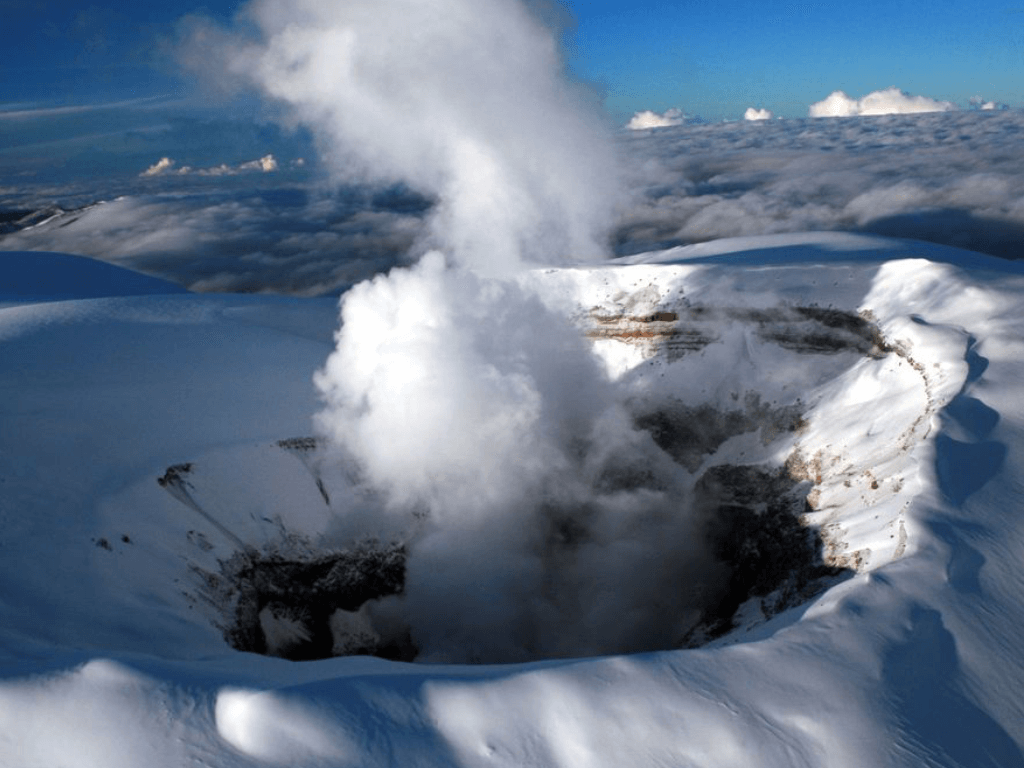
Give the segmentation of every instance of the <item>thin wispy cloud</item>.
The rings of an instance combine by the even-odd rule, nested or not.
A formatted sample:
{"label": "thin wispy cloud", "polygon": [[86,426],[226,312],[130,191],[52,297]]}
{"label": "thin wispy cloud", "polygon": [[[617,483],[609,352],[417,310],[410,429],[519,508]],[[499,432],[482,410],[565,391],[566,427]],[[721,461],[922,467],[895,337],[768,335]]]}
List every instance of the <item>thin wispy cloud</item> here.
{"label": "thin wispy cloud", "polygon": [[27,120],[113,110],[150,108],[156,106],[165,106],[174,101],[172,96],[162,95],[104,103],[52,106],[45,106],[20,104],[4,106],[0,104],[0,120]]}

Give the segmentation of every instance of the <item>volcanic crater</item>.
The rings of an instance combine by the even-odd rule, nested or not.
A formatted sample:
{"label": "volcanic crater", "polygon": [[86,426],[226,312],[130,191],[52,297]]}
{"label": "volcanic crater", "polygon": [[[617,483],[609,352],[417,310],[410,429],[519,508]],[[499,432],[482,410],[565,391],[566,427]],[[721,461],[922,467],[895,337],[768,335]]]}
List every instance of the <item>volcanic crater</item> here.
{"label": "volcanic crater", "polygon": [[[733,395],[730,407],[709,403],[692,404],[674,396],[639,396],[629,402],[635,425],[693,477],[692,494],[685,502],[705,515],[707,545],[728,576],[701,606],[699,615],[670,647],[697,647],[720,638],[741,638],[743,631],[806,602],[867,563],[865,553],[847,553],[839,531],[815,512],[824,486],[850,477],[852,469],[830,470],[822,447],[808,459],[809,446],[800,443],[808,424],[810,406],[799,398],[785,404],[767,400],[754,389]],[[221,512],[205,509],[192,477],[194,463],[170,466],[158,483],[234,543],[230,553],[217,559],[217,568],[192,563],[192,597],[214,608],[226,642],[237,650],[300,660],[363,654],[410,661],[420,652],[407,626],[375,624],[369,607],[382,598],[401,595],[406,587],[408,542],[364,538],[326,549],[288,527],[285,514],[272,521],[264,541],[245,540],[223,523]],[[896,352],[869,318],[833,309],[795,307],[761,310],[676,306],[639,315],[590,313],[582,322],[584,334],[591,339],[638,346],[647,359],[667,368],[723,341],[722,327],[731,324],[743,327],[749,339],[812,359],[847,354],[851,366],[856,359],[880,360]],[[315,437],[280,440],[273,448],[302,462],[321,502],[330,507],[329,483],[322,475],[322,445]],[[648,473],[609,466],[599,480],[606,485],[640,487],[658,482]],[[577,533],[552,523],[550,547],[570,547]],[[750,462],[732,443],[782,449],[750,452]],[[652,595],[651,610],[659,603]]]}

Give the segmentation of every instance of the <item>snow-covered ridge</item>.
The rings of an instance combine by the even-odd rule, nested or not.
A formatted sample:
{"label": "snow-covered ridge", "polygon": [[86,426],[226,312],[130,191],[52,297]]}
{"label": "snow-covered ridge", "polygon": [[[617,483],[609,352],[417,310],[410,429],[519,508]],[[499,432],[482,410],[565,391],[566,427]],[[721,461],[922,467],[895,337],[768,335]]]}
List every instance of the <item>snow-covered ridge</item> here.
{"label": "snow-covered ridge", "polygon": [[0,286],[0,302],[46,302],[128,295],[165,295],[186,292],[183,288],[171,282],[152,277],[90,258],[60,253],[0,251],[0,270],[4,279]]}
{"label": "snow-covered ridge", "polygon": [[[717,467],[771,465],[796,476],[808,504],[803,522],[824,533],[824,556],[856,574],[765,621],[762,597],[743,605],[734,630],[705,648],[496,667],[418,666],[356,657],[297,663],[230,650],[199,587],[239,546],[155,482],[172,466],[188,464],[197,502],[246,544],[302,547],[332,533],[324,495],[337,508],[358,489],[341,469],[331,470],[301,442],[278,443],[306,433],[317,405],[310,379],[330,350],[334,302],[235,296],[129,296],[6,306],[0,310],[0,486],[3,680],[0,684],[0,745],[24,764],[180,765],[197,758],[214,765],[298,764],[553,765],[1017,765],[1022,761],[1024,658],[1018,557],[1024,534],[1017,516],[1021,475],[1024,281],[1016,265],[933,246],[843,235],[799,235],[692,246],[598,268],[535,272],[525,278],[588,333],[610,373],[631,387],[636,404],[674,402],[682,415],[741,429],[702,433],[714,450],[678,454],[696,478]],[[355,618],[341,632],[364,632]]]}

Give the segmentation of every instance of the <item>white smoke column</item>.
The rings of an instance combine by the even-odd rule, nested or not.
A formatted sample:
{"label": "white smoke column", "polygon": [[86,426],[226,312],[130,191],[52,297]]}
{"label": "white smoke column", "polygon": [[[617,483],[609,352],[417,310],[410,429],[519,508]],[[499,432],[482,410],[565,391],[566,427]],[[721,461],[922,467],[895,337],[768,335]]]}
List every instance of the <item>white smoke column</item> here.
{"label": "white smoke column", "polygon": [[[383,493],[389,504],[379,513],[396,519],[410,543],[405,594],[377,609],[376,618],[408,625],[425,661],[522,661],[530,658],[671,647],[694,621],[694,593],[701,573],[708,573],[707,558],[700,555],[699,525],[686,510],[687,478],[646,433],[638,432],[619,403],[615,389],[579,332],[512,281],[484,280],[467,271],[447,269],[441,254],[429,253],[413,269],[399,269],[353,288],[345,298],[337,348],[317,380],[328,406],[318,417],[319,426],[361,469],[369,486]],[[649,486],[617,487],[608,477],[656,476]]]}
{"label": "white smoke column", "polygon": [[359,177],[404,182],[439,199],[432,223],[434,243],[459,263],[488,274],[507,274],[525,260],[546,262],[593,258],[602,254],[616,186],[611,145],[595,111],[588,106],[580,90],[563,78],[563,64],[554,34],[518,0],[255,0],[244,13],[260,32],[255,41],[229,43],[229,68],[287,107],[293,119],[311,128],[319,139],[321,152],[339,178]]}
{"label": "white smoke column", "polygon": [[[543,402],[532,374],[539,366],[555,362],[535,359],[563,328],[540,328],[547,316],[539,302],[517,294],[512,284],[501,281],[482,281],[467,271],[447,271],[442,255],[432,251],[411,269],[401,269],[354,287],[344,299],[337,349],[317,379],[329,408],[319,417],[322,428],[357,455],[372,485],[387,489],[397,507],[422,502],[447,514],[482,513],[559,466],[541,431],[543,409],[565,407],[565,416],[571,413],[572,403]],[[578,373],[593,381],[600,378],[594,368]],[[537,332],[537,338],[523,338],[522,334]]]}
{"label": "white smoke column", "polygon": [[[225,42],[231,69],[285,105],[292,119],[311,128],[337,176],[402,181],[436,198],[428,250],[419,263],[355,287],[344,296],[337,348],[315,380],[325,402],[316,427],[364,480],[369,509],[338,510],[340,537],[372,518],[375,531],[397,532],[407,546],[407,581],[403,595],[375,603],[370,611],[378,631],[407,627],[424,660],[503,660],[668,647],[693,623],[693,577],[700,560],[684,556],[698,526],[678,509],[687,481],[647,434],[636,430],[590,348],[566,317],[553,313],[513,277],[524,265],[601,256],[615,201],[615,162],[600,120],[563,76],[563,63],[553,33],[519,0],[257,0],[246,10],[257,37]],[[658,482],[621,487],[607,477],[648,477],[653,471]],[[645,609],[656,595],[659,609]]]}

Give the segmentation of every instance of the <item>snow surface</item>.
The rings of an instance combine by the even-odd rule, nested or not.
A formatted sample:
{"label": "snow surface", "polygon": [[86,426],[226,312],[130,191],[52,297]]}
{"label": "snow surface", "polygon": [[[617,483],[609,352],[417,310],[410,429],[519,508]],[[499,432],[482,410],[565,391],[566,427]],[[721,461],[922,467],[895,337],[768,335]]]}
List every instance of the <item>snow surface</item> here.
{"label": "snow surface", "polygon": [[4,277],[4,283],[0,287],[0,302],[15,302],[20,303],[95,298],[124,295],[143,295],[185,293],[184,289],[173,283],[85,257],[59,253],[15,251],[0,253],[0,272]]}
{"label": "snow surface", "polygon": [[[726,401],[750,388],[775,401],[804,403],[806,427],[779,449],[803,455],[813,486],[807,522],[821,529],[831,557],[856,572],[806,604],[764,620],[752,603],[740,628],[702,648],[493,666],[404,664],[357,656],[302,663],[235,652],[222,639],[214,607],[201,601],[201,573],[245,543],[318,539],[332,527],[307,468],[276,441],[307,435],[319,404],[311,379],[330,353],[337,314],[334,300],[191,294],[140,295],[152,284],[105,279],[105,266],[57,258],[38,262],[46,270],[84,269],[73,279],[120,288],[72,299],[60,287],[44,302],[24,255],[0,264],[0,763],[14,766],[349,765],[576,766],[1024,766],[1024,603],[1022,499],[1024,468],[1024,270],[1014,263],[925,243],[835,233],[764,236],[721,241],[635,256],[604,266],[534,272],[526,277],[550,306],[576,316],[604,309],[655,310],[678,295],[711,308],[779,309],[814,306],[860,313],[877,324],[889,353],[820,355],[807,367],[795,353],[758,344],[749,329],[724,317],[714,320],[716,339],[701,351],[672,360],[605,338],[594,342],[611,375],[696,403]],[[169,466],[189,462],[206,518],[156,484]],[[766,444],[739,436],[707,461],[736,461]]]}

